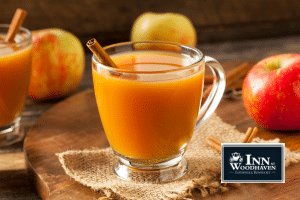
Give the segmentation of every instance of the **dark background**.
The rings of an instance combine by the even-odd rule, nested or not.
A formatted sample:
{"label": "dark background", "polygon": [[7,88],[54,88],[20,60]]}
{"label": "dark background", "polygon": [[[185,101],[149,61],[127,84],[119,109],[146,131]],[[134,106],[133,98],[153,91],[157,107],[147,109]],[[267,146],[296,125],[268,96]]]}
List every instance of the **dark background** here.
{"label": "dark background", "polygon": [[194,0],[167,0],[161,1],[149,0],[145,1],[137,0],[40,0],[0,0],[0,23],[10,23],[16,8],[21,8],[27,10],[28,14],[23,25],[31,30],[47,28],[61,28],[71,32],[77,36],[85,44],[91,37],[95,37],[102,45],[106,45],[129,40],[131,27],[135,19],[141,14],[145,12],[172,12],[184,14],[190,19],[196,28],[198,38],[198,43],[208,43],[235,40],[245,40],[261,38],[268,38],[299,35],[300,31],[300,0]]}

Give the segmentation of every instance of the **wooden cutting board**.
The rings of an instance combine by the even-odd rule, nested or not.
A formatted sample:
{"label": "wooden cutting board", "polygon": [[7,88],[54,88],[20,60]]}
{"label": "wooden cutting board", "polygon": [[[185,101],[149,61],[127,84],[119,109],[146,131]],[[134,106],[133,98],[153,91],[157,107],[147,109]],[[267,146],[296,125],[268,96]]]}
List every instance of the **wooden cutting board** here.
{"label": "wooden cutting board", "polygon": [[[92,89],[88,89],[65,100],[57,104],[43,114],[29,132],[28,132],[24,142],[24,150],[29,176],[38,194],[44,199],[51,200],[49,199],[62,200],[68,199],[79,200],[93,200],[103,196],[101,194],[72,180],[64,171],[55,154],[61,152],[72,149],[103,148],[109,145],[105,136],[95,101],[94,93]],[[245,184],[237,189],[232,189],[227,193],[210,197],[207,199],[250,199],[254,198],[261,199],[293,199],[300,195],[300,163],[289,167],[286,171],[286,183],[275,184],[275,188],[270,189],[267,184]],[[249,117],[244,108],[242,100],[234,100],[225,97],[221,102],[216,112],[225,122],[236,126],[239,131],[246,131],[247,127],[257,125]],[[271,139],[278,137],[291,149],[300,149],[300,136],[297,134],[290,134],[270,132],[260,128],[260,138]]]}

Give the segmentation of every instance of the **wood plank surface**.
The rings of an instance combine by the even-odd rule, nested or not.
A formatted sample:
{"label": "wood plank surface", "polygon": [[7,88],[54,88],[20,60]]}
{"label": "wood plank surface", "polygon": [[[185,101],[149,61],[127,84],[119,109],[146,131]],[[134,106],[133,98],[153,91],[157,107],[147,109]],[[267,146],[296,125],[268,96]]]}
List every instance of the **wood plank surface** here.
{"label": "wood plank surface", "polygon": [[[107,147],[108,143],[105,136],[98,113],[93,90],[88,89],[59,103],[44,113],[29,131],[25,139],[24,148],[29,175],[36,188],[39,195],[44,199],[64,199],[67,197],[74,199],[94,199],[102,196],[102,195],[76,182],[66,175],[55,153],[61,152],[72,149],[84,149],[96,147],[101,148]],[[284,198],[289,199],[294,197],[300,195],[300,191],[295,189],[300,186],[300,174],[299,170],[300,164],[293,166],[286,171],[287,183],[283,184],[270,184],[275,187],[266,186],[265,184],[244,184],[241,188],[219,195],[213,195],[207,199],[250,199],[254,197],[260,199],[265,199]],[[242,100],[233,100],[225,96],[219,106],[216,112],[225,122],[237,126],[237,129],[244,132],[249,126],[257,126],[245,111]],[[296,134],[292,136],[275,132],[271,132],[260,128],[260,137],[267,139],[278,137],[289,147],[296,149],[300,149],[300,136]],[[237,66],[241,61],[236,62],[226,62],[222,65],[229,66]],[[199,196],[194,199],[201,199]]]}
{"label": "wood plank surface", "polygon": [[[232,60],[238,64],[247,59],[253,63],[268,56],[284,53],[300,53],[300,37],[296,36],[292,37],[284,37],[254,40],[234,41],[215,43],[211,43],[199,44],[198,47],[201,50],[207,55],[211,56],[221,61],[226,72],[236,67],[236,65],[229,64]],[[21,142],[6,148],[0,148],[0,168],[0,199],[9,200],[42,200],[31,187],[32,182],[28,178],[27,172],[25,168],[25,161],[23,151],[23,143]],[[29,99],[28,98],[22,117],[22,125],[26,131],[30,129],[44,112],[51,108],[64,99],[54,101],[40,102],[35,102]],[[86,53],[86,70],[82,81],[77,91],[79,93],[93,87],[92,84],[91,63],[91,53]],[[234,123],[234,115],[240,110],[234,107],[237,103],[237,102],[229,98],[225,98],[221,101],[224,102],[230,107],[226,107],[222,102],[217,110],[218,115],[219,109],[225,109],[229,114],[223,119],[228,123]],[[247,123],[251,124],[251,122],[246,120],[246,124],[243,121],[247,115],[241,115],[236,125],[239,130],[243,131],[247,128]],[[296,136],[289,136],[291,140],[286,140],[292,148],[298,147],[299,141],[294,138]],[[56,191],[53,195],[65,194],[65,199],[69,199],[68,192]],[[268,134],[268,138],[281,137],[281,134]],[[298,181],[298,176],[295,172],[294,176],[290,176]],[[73,187],[79,187],[75,185],[68,188],[71,192]],[[286,189],[285,193],[290,193],[290,191]],[[283,199],[279,195],[277,199]],[[298,198],[294,198],[290,195],[292,200]],[[238,104],[242,104],[238,100]],[[293,184],[292,180],[289,184]],[[275,195],[278,191],[274,191]]]}
{"label": "wood plank surface", "polygon": [[287,35],[299,34],[300,16],[300,2],[296,0],[242,0],[192,0],[160,1],[150,0],[146,1],[134,0],[121,1],[117,0],[104,1],[104,0],[97,1],[93,0],[75,1],[70,0],[66,1],[40,0],[12,1],[0,0],[1,23],[9,23],[11,20],[16,8],[23,8],[29,12],[23,25],[31,30],[34,30],[53,27],[58,28],[62,28],[71,32],[85,41],[92,37],[98,37],[97,40],[102,44],[110,44],[129,40],[130,32],[132,26],[136,18],[144,12],[159,12],[157,13],[171,12],[180,13],[186,15],[192,22],[196,29],[198,37],[198,42],[211,42],[244,39],[262,38]]}

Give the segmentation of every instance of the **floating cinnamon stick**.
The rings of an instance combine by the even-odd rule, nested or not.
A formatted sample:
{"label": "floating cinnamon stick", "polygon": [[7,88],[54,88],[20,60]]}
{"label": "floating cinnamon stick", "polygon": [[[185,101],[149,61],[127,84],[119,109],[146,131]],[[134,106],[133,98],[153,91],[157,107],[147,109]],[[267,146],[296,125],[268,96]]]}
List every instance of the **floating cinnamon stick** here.
{"label": "floating cinnamon stick", "polygon": [[6,42],[13,43],[14,41],[14,39],[20,28],[27,14],[27,12],[26,11],[19,8],[16,11],[12,20],[6,36],[5,39]]}
{"label": "floating cinnamon stick", "polygon": [[118,68],[117,66],[112,60],[109,56],[97,41],[94,37],[93,39],[89,40],[86,45],[94,54],[98,60],[102,60],[103,64],[114,68]]}
{"label": "floating cinnamon stick", "polygon": [[[251,68],[251,67],[248,62],[244,62],[236,68],[230,72],[228,74],[226,77],[226,89],[231,88],[240,78],[244,77]],[[213,84],[207,87],[203,93],[203,99],[207,99],[207,98],[210,93],[212,88],[213,88]]]}

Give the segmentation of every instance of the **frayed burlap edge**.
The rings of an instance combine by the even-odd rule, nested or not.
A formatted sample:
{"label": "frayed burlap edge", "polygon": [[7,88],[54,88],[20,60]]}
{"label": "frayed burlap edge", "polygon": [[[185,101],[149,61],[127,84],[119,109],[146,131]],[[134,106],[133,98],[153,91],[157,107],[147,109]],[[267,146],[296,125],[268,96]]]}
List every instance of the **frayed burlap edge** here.
{"label": "frayed burlap edge", "polygon": [[[114,161],[113,156],[113,152],[111,148],[86,150],[72,150],[56,154],[66,173],[80,183],[106,195],[106,197],[99,198],[102,200],[109,199],[121,200],[146,199],[170,199],[175,200],[192,198],[195,193],[204,197],[217,193],[223,193],[227,191],[232,187],[238,187],[242,184],[223,184],[220,182],[221,160],[220,154],[204,144],[203,139],[213,135],[224,142],[235,142],[241,140],[244,134],[237,131],[234,126],[224,123],[219,117],[214,114],[208,122],[193,137],[185,156],[189,163],[189,171],[184,177],[174,182],[163,184],[151,184],[143,183],[142,185],[138,183],[132,183],[120,180],[110,171],[104,171],[108,169],[98,167],[102,165],[111,167]],[[285,168],[294,163],[300,162],[300,152],[292,151],[285,147]],[[211,163],[202,167],[198,165],[204,164],[192,157],[196,155],[198,156],[204,153],[201,159],[211,161]],[[252,141],[255,143],[278,143],[279,139],[265,141],[261,139],[256,138]],[[95,163],[92,167],[89,163]],[[202,131],[206,132],[204,137]],[[222,131],[219,130],[221,126]],[[200,170],[197,172],[194,170]],[[94,179],[99,177],[99,179]]]}

